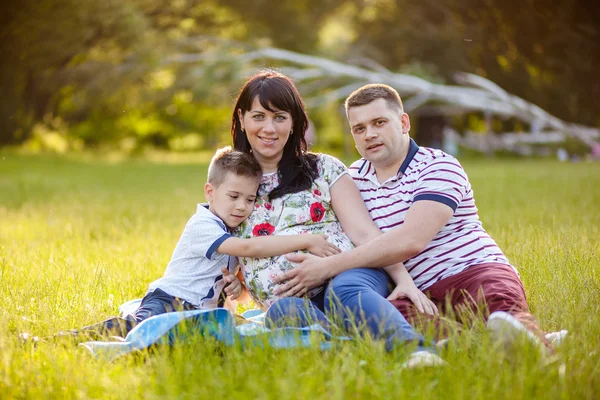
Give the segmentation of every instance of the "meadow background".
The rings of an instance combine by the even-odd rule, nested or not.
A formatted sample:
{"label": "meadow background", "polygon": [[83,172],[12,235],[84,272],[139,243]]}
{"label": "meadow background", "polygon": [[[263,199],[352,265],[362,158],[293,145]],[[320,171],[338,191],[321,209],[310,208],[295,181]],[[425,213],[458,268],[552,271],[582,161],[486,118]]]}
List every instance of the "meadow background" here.
{"label": "meadow background", "polygon": [[467,159],[462,161],[471,179],[483,223],[521,273],[532,311],[546,330],[569,329],[568,339],[557,348],[557,356],[543,364],[526,348],[515,358],[507,358],[490,342],[482,324],[458,336],[442,354],[451,366],[426,371],[400,371],[406,353],[385,354],[380,344],[360,341],[345,344],[333,351],[272,349],[227,347],[201,336],[190,344],[164,348],[110,362],[95,360],[84,350],[72,345],[43,343],[35,347],[21,345],[16,336],[23,331],[42,336],[92,323],[116,314],[121,302],[143,296],[148,284],[162,274],[185,223],[202,199],[209,153],[182,158],[168,154],[160,159],[111,160],[90,155],[54,156],[32,156],[9,150],[0,152],[0,346],[0,398],[296,398],[410,398],[421,399],[450,398],[597,398],[600,394],[600,201],[600,165],[596,163],[560,163],[548,160],[507,160]]}
{"label": "meadow background", "polygon": [[[583,0],[539,1],[411,0],[5,0],[0,3],[0,324],[0,398],[256,398],[260,399],[351,398],[421,399],[452,398],[600,398],[600,163],[587,161],[600,156],[600,85],[597,67],[600,63],[600,8]],[[21,345],[17,334],[25,332],[40,336],[93,323],[115,314],[120,303],[143,295],[149,283],[161,276],[184,226],[201,200],[208,161],[216,148],[230,143],[231,107],[246,77],[265,67],[275,67],[295,78],[311,119],[309,141],[315,150],[335,154],[348,163],[357,158],[341,102],[350,89],[373,81],[406,82],[400,91],[411,119],[411,135],[420,145],[456,149],[471,179],[484,225],[521,273],[531,308],[545,330],[570,330],[556,357],[541,363],[526,346],[515,359],[508,359],[490,342],[482,323],[455,337],[442,355],[451,366],[431,371],[399,371],[407,350],[387,355],[378,343],[359,341],[344,344],[334,351],[226,348],[202,336],[190,344],[160,349],[108,363],[92,359],[85,351],[72,345],[42,343],[36,347]],[[450,128],[464,138],[472,134],[486,143],[509,131],[524,139],[558,129],[564,134],[560,142],[518,145],[506,149],[509,158],[487,147],[486,157],[472,155],[445,137]],[[481,102],[476,89],[463,99],[427,92],[465,85],[463,72],[482,77],[499,97]],[[511,94],[569,123],[558,128],[530,107],[518,108]],[[567,163],[552,160],[560,149]],[[575,131],[587,131],[587,141],[575,135]]]}

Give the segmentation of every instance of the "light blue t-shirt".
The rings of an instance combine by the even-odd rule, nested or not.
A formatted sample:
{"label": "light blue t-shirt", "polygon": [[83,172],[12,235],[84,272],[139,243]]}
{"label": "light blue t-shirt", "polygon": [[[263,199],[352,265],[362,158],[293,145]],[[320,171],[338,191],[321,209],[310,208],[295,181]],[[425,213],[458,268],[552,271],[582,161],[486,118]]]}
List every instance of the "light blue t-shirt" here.
{"label": "light blue t-shirt", "polygon": [[216,253],[216,249],[227,239],[231,236],[222,220],[212,213],[204,205],[198,204],[196,213],[187,223],[170,261],[163,277],[151,283],[148,292],[159,288],[172,296],[180,298],[201,309],[217,308],[220,294],[225,284],[222,273],[222,268],[226,267],[232,272],[237,264],[237,258],[223,254]]}

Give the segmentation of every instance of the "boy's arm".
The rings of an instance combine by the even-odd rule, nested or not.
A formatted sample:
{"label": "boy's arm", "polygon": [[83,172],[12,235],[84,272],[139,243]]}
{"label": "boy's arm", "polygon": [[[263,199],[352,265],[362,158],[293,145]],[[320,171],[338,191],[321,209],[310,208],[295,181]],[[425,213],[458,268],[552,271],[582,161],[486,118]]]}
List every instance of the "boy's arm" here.
{"label": "boy's arm", "polygon": [[299,250],[308,249],[312,254],[320,256],[329,256],[339,253],[339,249],[327,241],[325,236],[321,235],[303,234],[298,235],[268,236],[255,237],[248,239],[243,239],[232,237],[225,240],[215,251],[221,254],[226,254],[231,256],[260,258],[277,256]]}

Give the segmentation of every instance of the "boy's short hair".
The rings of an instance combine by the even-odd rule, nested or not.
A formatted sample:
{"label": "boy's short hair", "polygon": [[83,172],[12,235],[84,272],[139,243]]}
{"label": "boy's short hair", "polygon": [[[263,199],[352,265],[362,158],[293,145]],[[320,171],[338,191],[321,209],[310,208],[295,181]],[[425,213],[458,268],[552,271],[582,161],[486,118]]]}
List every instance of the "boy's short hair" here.
{"label": "boy's short hair", "polygon": [[383,84],[368,84],[358,89],[349,95],[345,102],[345,106],[346,114],[348,114],[348,110],[353,107],[363,106],[381,98],[385,100],[389,107],[397,109],[402,113],[404,112],[401,98],[397,91],[390,86]]}
{"label": "boy's short hair", "polygon": [[208,182],[217,187],[223,183],[228,172],[232,173],[239,176],[243,176],[254,179],[259,183],[262,177],[262,170],[260,165],[256,159],[251,155],[240,151],[234,150],[228,145],[216,151],[210,163],[208,173]]}

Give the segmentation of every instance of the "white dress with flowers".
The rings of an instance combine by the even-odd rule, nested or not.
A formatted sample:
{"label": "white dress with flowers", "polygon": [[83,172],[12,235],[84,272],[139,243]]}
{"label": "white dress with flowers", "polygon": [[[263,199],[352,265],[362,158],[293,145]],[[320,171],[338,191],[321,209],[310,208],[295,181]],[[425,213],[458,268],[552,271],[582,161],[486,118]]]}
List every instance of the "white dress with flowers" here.
{"label": "white dress with flowers", "polygon": [[[277,173],[264,174],[259,188],[254,210],[248,219],[234,231],[234,235],[243,238],[268,235],[327,234],[329,242],[335,245],[343,252],[353,248],[352,242],[344,232],[332,208],[330,188],[340,177],[347,173],[347,167],[336,158],[323,154],[317,154],[318,176],[309,190],[288,194],[269,202],[268,194],[279,185],[279,177]],[[273,293],[276,285],[272,282],[275,276],[294,268],[292,264],[283,255],[269,258],[259,258],[239,257],[244,278],[247,287],[256,304],[266,309],[278,299]],[[312,297],[322,291],[323,287],[310,289],[307,296]]]}

